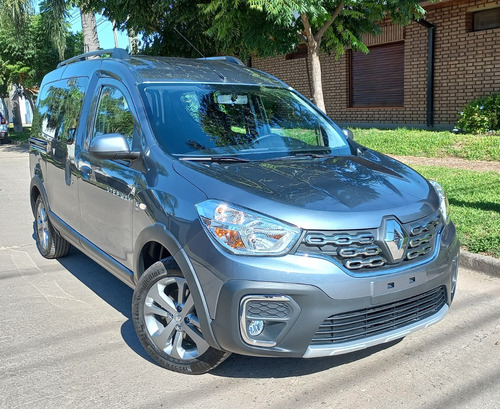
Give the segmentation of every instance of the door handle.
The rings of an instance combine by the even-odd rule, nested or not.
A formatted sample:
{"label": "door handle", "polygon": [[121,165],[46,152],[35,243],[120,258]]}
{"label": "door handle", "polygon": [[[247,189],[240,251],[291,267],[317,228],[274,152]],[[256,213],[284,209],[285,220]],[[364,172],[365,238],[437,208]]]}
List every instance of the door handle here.
{"label": "door handle", "polygon": [[89,163],[84,162],[80,162],[79,164],[79,168],[82,176],[84,179],[88,179],[92,173],[92,169]]}

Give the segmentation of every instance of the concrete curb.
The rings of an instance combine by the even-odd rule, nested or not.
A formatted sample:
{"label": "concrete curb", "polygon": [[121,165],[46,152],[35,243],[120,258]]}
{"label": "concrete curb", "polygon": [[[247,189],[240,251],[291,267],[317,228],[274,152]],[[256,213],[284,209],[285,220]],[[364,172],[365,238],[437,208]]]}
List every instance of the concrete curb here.
{"label": "concrete curb", "polygon": [[500,277],[500,260],[493,257],[472,253],[461,249],[460,256],[460,267],[467,268],[478,272],[487,274],[493,276]]}

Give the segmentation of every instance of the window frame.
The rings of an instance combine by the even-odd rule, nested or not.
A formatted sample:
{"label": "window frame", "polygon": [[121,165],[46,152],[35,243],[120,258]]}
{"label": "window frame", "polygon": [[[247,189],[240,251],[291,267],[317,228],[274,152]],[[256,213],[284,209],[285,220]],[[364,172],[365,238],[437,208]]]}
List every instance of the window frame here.
{"label": "window frame", "polygon": [[[102,78],[96,85],[92,102],[91,113],[92,111],[91,119],[88,123],[87,132],[87,136],[84,142],[84,149],[88,151],[92,140],[95,136],[95,126],[97,118],[99,106],[103,90],[106,87],[113,87],[121,92],[125,98],[136,127],[139,131],[141,137],[143,136],[138,118],[137,109],[131,97],[131,94],[127,88],[122,82],[109,78]],[[131,149],[140,142],[135,140],[136,144],[132,139],[132,144]]]}
{"label": "window frame", "polygon": [[[471,14],[471,31],[475,32],[500,28],[500,7],[493,7],[472,11]],[[495,13],[497,21],[493,23],[494,25],[484,27],[477,27],[478,22],[475,20],[479,16],[488,14],[491,13]]]}

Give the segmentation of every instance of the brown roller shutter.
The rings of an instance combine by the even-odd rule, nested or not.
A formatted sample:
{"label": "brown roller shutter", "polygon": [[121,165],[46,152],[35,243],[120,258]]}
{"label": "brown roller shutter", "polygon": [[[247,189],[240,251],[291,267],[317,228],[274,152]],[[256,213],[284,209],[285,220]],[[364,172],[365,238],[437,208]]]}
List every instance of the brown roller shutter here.
{"label": "brown roller shutter", "polygon": [[494,8],[490,9],[479,11],[473,13],[473,30],[476,31],[496,28],[500,27],[500,8]]}
{"label": "brown roller shutter", "polygon": [[404,101],[404,42],[398,42],[384,45],[370,47],[370,53],[366,54],[359,52],[351,52],[350,67],[350,107],[403,107]]}

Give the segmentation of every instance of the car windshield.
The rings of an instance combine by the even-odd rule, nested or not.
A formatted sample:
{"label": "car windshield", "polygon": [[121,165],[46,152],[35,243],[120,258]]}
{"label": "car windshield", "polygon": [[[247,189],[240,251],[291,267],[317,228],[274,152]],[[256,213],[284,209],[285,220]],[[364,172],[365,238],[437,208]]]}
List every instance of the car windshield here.
{"label": "car windshield", "polygon": [[294,92],[288,89],[271,87],[215,84],[183,84],[146,84],[141,87],[141,92],[146,108],[148,117],[159,144],[169,153],[179,157],[198,159],[205,157],[218,157],[258,159],[308,154],[321,155],[348,155],[350,150],[340,129],[330,121],[318,113],[314,107]]}

